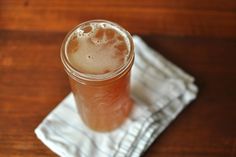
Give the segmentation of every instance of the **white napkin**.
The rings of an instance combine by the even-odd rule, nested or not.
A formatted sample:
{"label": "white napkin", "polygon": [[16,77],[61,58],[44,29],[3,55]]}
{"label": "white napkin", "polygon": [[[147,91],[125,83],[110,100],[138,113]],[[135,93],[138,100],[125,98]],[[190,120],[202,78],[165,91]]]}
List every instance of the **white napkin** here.
{"label": "white napkin", "polygon": [[132,69],[131,82],[132,95],[135,101],[134,108],[131,115],[121,127],[109,133],[101,133],[92,131],[85,126],[77,113],[73,96],[70,94],[51,112],[35,130],[37,137],[47,146],[59,156],[68,157],[139,157],[151,144],[157,137],[183,109],[187,104],[195,98],[198,90],[196,86],[193,84],[194,78],[186,73],[176,66],[167,60],[157,52],[147,46],[138,36],[134,36],[135,50],[135,61]]}

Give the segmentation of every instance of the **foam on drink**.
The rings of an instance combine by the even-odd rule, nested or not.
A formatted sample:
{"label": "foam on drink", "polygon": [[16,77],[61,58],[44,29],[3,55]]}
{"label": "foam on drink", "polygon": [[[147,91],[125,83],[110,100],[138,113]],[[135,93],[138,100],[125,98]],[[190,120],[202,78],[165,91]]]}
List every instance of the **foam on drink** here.
{"label": "foam on drink", "polygon": [[69,61],[72,65],[74,67],[79,71],[83,73],[90,74],[103,74],[115,71],[125,64],[127,61],[130,49],[128,42],[128,40],[122,32],[122,31],[108,23],[98,23],[94,22],[80,27],[71,35],[66,45],[67,53],[67,57]]}

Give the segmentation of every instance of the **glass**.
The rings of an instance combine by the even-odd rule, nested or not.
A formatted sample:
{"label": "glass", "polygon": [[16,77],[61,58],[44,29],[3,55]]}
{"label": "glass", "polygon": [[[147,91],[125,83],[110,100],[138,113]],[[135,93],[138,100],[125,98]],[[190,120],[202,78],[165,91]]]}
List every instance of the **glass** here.
{"label": "glass", "polygon": [[[62,44],[61,51],[61,58],[64,68],[68,75],[71,87],[76,103],[79,114],[84,123],[90,128],[97,131],[110,131],[120,126],[125,120],[129,115],[132,109],[133,101],[130,96],[130,71],[133,64],[134,58],[133,43],[131,35],[127,31],[117,24],[109,21],[103,20],[92,20],[83,23],[79,25],[69,32],[65,38]],[[103,24],[109,24],[114,31],[118,31],[118,34],[121,35],[126,42],[127,53],[125,59],[126,59],[119,68],[108,71],[98,74],[82,72],[72,64],[68,54],[71,48],[71,46],[80,44],[74,39],[80,36],[78,29],[80,30],[83,29],[83,32],[90,31],[91,27],[87,27],[94,23]],[[119,39],[113,39],[114,41]]]}

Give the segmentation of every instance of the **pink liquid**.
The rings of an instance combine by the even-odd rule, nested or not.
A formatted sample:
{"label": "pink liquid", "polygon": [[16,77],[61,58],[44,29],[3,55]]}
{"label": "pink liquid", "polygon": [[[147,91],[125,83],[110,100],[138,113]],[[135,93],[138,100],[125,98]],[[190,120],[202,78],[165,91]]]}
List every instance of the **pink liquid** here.
{"label": "pink liquid", "polygon": [[[130,54],[131,49],[126,36],[123,32],[116,27],[111,25],[108,23],[94,22],[81,27],[80,27],[74,31],[67,44],[67,56],[70,63],[73,67],[81,73],[100,77],[104,75],[108,75],[115,72],[127,63],[129,52]],[[91,128],[98,131],[109,131],[121,125],[128,116],[132,108],[133,103],[129,94],[130,86],[129,84],[131,64],[124,72],[113,78],[101,81],[95,85],[93,82],[85,81],[82,83],[70,77],[70,81],[72,89],[80,115],[85,124]]]}

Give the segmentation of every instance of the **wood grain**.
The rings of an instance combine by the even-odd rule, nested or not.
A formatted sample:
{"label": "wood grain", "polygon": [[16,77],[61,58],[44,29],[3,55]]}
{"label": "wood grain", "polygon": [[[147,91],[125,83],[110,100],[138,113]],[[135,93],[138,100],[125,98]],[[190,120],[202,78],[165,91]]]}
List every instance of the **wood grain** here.
{"label": "wood grain", "polygon": [[114,21],[124,26],[133,34],[139,34],[150,46],[159,51],[166,57],[196,77],[196,81],[200,91],[197,99],[189,106],[183,112],[154,143],[143,156],[150,157],[236,157],[236,105],[235,101],[236,95],[236,61],[236,0],[224,0],[207,1],[199,0],[166,0],[133,1],[127,1],[123,0],[114,2],[105,0],[97,1],[55,1],[32,1],[0,0],[0,6],[0,157],[35,157],[56,156],[35,137],[34,130],[43,119],[70,91],[68,81],[59,57],[59,51],[61,43],[66,33],[73,27],[82,21],[90,19],[103,18]]}
{"label": "wood grain", "polygon": [[3,29],[23,30],[44,31],[68,31],[79,23],[86,20],[99,18],[106,19],[117,22],[127,28],[132,33],[136,33],[162,35],[187,36],[203,36],[226,37],[232,37],[236,36],[236,5],[234,0],[213,0],[209,1],[201,0],[173,0],[169,1],[161,0],[156,1],[152,0],[143,2],[142,0],[135,1],[135,2],[123,0],[119,1],[109,1],[105,0],[99,1],[59,1],[55,0],[49,1],[22,1],[2,0],[0,3],[0,24]]}

